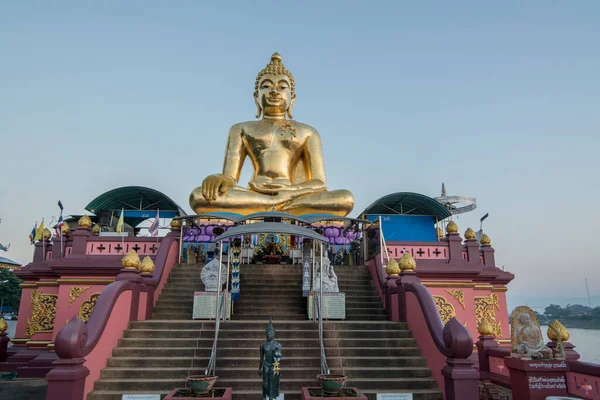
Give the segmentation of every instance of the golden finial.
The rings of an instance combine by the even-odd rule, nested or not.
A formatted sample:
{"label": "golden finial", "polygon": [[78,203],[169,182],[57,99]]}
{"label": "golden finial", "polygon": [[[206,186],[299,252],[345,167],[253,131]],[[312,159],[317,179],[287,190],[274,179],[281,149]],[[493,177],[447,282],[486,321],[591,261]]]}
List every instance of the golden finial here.
{"label": "golden finial", "polygon": [[132,248],[122,259],[122,264],[123,268],[128,269],[133,269],[138,270],[140,263],[140,259],[138,254]]}
{"label": "golden finial", "polygon": [[476,234],[474,230],[473,231],[470,227],[465,231],[464,236],[464,238],[468,240],[474,239],[476,238]]}
{"label": "golden finial", "polygon": [[84,215],[79,219],[78,223],[78,227],[83,228],[89,228],[92,226],[92,222],[90,217],[86,215]]}
{"label": "golden finial", "polygon": [[441,229],[443,228],[437,227],[436,232],[437,238],[440,239],[444,237],[445,235],[443,230]]}
{"label": "golden finial", "polygon": [[561,324],[558,320],[554,320],[548,327],[547,334],[548,338],[552,341],[558,341],[558,336],[560,333],[560,341],[562,342],[570,340],[570,334],[565,326]]}
{"label": "golden finial", "polygon": [[170,223],[171,230],[173,231],[180,230],[181,228],[181,220],[177,220],[173,219]]}
{"label": "golden finial", "polygon": [[483,245],[489,245],[491,244],[491,240],[489,236],[487,234],[483,234],[480,239],[480,244]]}
{"label": "golden finial", "polygon": [[494,328],[490,322],[485,318],[483,318],[481,322],[477,327],[478,332],[483,336],[495,336],[494,332]]}
{"label": "golden finial", "polygon": [[293,76],[290,71],[286,69],[282,62],[282,58],[276,51],[271,57],[270,63],[263,69],[259,73],[256,79],[255,84],[255,89],[254,96],[258,98],[258,89],[260,82],[261,77],[266,74],[275,75],[280,75],[278,74],[286,75],[290,78],[291,87],[290,91],[293,98],[295,94],[295,81]]}
{"label": "golden finial", "polygon": [[446,228],[446,232],[449,233],[457,233],[459,229],[457,225],[454,221],[450,221],[447,225]]}
{"label": "golden finial", "polygon": [[47,240],[51,239],[52,235],[50,230],[48,228],[44,228],[43,233],[43,238]]}
{"label": "golden finial", "polygon": [[387,275],[393,276],[394,275],[398,275],[400,272],[400,268],[398,262],[394,259],[393,258],[388,261],[386,268],[386,271]]}
{"label": "golden finial", "polygon": [[6,322],[3,317],[0,317],[0,334],[5,333],[8,327],[8,326]]}
{"label": "golden finial", "polygon": [[69,224],[65,222],[62,226],[61,231],[63,235],[68,235],[70,232],[70,228]]}
{"label": "golden finial", "polygon": [[101,231],[101,228],[99,224],[98,224],[94,225],[94,226],[92,230],[92,233],[95,235],[99,235]]}
{"label": "golden finial", "polygon": [[401,271],[414,271],[416,267],[416,263],[414,259],[410,253],[409,252],[405,252],[401,258],[400,258],[398,263]]}
{"label": "golden finial", "polygon": [[139,272],[145,274],[149,274],[153,273],[155,269],[155,265],[152,259],[148,256],[146,256],[141,262],[139,266]]}

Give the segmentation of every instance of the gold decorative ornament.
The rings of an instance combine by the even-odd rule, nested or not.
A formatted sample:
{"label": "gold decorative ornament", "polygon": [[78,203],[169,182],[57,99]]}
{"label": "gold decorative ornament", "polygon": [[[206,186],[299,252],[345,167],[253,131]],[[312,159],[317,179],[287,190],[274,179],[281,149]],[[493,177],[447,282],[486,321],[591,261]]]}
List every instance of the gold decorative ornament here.
{"label": "gold decorative ornament", "polygon": [[414,259],[410,253],[409,252],[405,252],[398,262],[400,270],[403,271],[414,271],[416,267],[416,263]]}
{"label": "gold decorative ornament", "polygon": [[457,300],[464,310],[466,310],[465,305],[464,293],[462,289],[447,289],[446,292],[448,293]]}
{"label": "gold decorative ornament", "polygon": [[67,235],[70,233],[70,227],[68,223],[63,223],[62,227],[61,228],[62,235],[66,236]]}
{"label": "gold decorative ornament", "polygon": [[52,235],[51,231],[47,228],[44,228],[43,233],[43,238],[47,240],[50,240],[52,236]]}
{"label": "gold decorative ornament", "polygon": [[469,227],[465,232],[464,234],[464,238],[468,240],[476,239],[476,234],[474,230]]}
{"label": "gold decorative ornament", "polygon": [[459,228],[458,228],[457,224],[453,221],[451,221],[447,224],[446,228],[446,232],[449,233],[458,233]]}
{"label": "gold decorative ornament", "polygon": [[92,222],[90,217],[86,215],[83,215],[78,221],[78,227],[83,228],[89,228],[92,226]]}
{"label": "gold decorative ornament", "polygon": [[1,334],[5,333],[8,327],[8,325],[2,316],[1,318],[0,316],[0,334]]}
{"label": "gold decorative ornament", "polygon": [[72,286],[69,291],[69,298],[68,305],[70,306],[76,299],[78,297],[83,293],[91,287],[89,286]]}
{"label": "gold decorative ornament", "polygon": [[99,224],[95,224],[92,230],[92,233],[97,236],[98,235],[100,234],[101,230],[101,228]]}
{"label": "gold decorative ornament", "polygon": [[500,309],[498,295],[492,292],[489,296],[475,296],[474,298],[476,321],[478,327],[482,323],[485,318],[493,327],[494,336],[498,338],[502,336],[502,330],[501,323],[497,321],[495,311]]}
{"label": "gold decorative ornament", "polygon": [[436,229],[436,234],[438,239],[444,238],[445,237],[444,230],[443,232],[442,228],[438,227]]}
{"label": "gold decorative ornament", "polygon": [[38,290],[31,291],[30,300],[30,307],[32,310],[31,318],[27,320],[26,329],[26,336],[30,337],[34,334],[40,332],[52,332],[54,325],[58,295],[52,294],[47,294],[43,293]]}
{"label": "gold decorative ornament", "polygon": [[[548,327],[547,334],[548,338],[552,341],[559,341],[564,342],[570,340],[570,334],[565,326],[558,321],[559,320],[554,320]],[[558,339],[560,334],[560,340]]]}
{"label": "gold decorative ornament", "polygon": [[78,314],[79,318],[85,323],[89,320],[94,309],[96,303],[101,293],[94,293],[86,300],[81,303],[80,308]]}
{"label": "gold decorative ornament", "polygon": [[483,234],[480,239],[480,244],[483,245],[489,245],[491,244],[491,240],[489,236],[487,234]]}
{"label": "gold decorative ornament", "polygon": [[484,318],[481,323],[478,324],[477,329],[480,334],[480,335],[487,336],[495,336],[494,327],[488,320]]}
{"label": "gold decorative ornament", "polygon": [[170,223],[170,227],[172,231],[176,231],[181,229],[181,220],[177,220],[173,219]]}
{"label": "gold decorative ornament", "polygon": [[133,269],[138,270],[141,261],[139,256],[136,252],[136,251],[132,249],[123,257],[121,261],[122,263],[123,268],[128,269]]}
{"label": "gold decorative ornament", "polygon": [[140,273],[147,274],[151,274],[153,273],[155,269],[155,265],[152,259],[148,256],[146,256],[142,261],[140,264],[139,269]]}
{"label": "gold decorative ornament", "polygon": [[[254,100],[257,107],[257,117],[262,120],[241,122],[232,126],[228,135],[222,172],[206,177],[200,186],[194,189],[190,195],[190,205],[197,214],[209,212],[233,212],[245,215],[256,212],[267,211],[285,212],[296,215],[313,214],[333,214],[339,216],[347,216],[354,207],[354,198],[351,192],[344,190],[328,191],[327,186],[321,139],[317,130],[308,125],[292,120],[291,112],[296,98],[294,77],[285,67],[279,54],[274,52],[268,65],[259,73],[255,82]],[[250,166],[254,169],[248,189],[238,185],[246,158],[251,160]]]}
{"label": "gold decorative ornament", "polygon": [[437,309],[445,326],[451,318],[455,317],[455,310],[453,306],[442,296],[433,295],[433,296]]}
{"label": "gold decorative ornament", "polygon": [[391,276],[398,275],[400,272],[399,264],[398,263],[395,259],[391,258],[388,262],[386,266],[386,271],[387,275]]}

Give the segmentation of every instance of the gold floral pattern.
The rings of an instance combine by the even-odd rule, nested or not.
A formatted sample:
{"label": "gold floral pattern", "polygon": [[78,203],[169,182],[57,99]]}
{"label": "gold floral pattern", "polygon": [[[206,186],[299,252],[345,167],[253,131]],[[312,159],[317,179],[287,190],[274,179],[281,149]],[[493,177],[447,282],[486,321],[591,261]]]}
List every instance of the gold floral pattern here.
{"label": "gold floral pattern", "polygon": [[76,299],[78,297],[88,289],[91,287],[89,286],[74,286],[70,288],[69,293],[69,298],[68,305],[70,306]]}
{"label": "gold floral pattern", "polygon": [[439,313],[444,325],[448,323],[451,318],[455,317],[455,310],[453,306],[442,296],[434,296],[433,297]]}
{"label": "gold floral pattern", "polygon": [[502,336],[502,330],[501,323],[496,320],[495,310],[499,310],[499,302],[497,294],[493,293],[487,296],[475,296],[474,300],[475,306],[476,322],[478,327],[482,322],[484,318],[492,325],[493,329],[494,336],[498,338]]}
{"label": "gold floral pattern", "polygon": [[94,293],[86,300],[81,304],[78,314],[79,318],[85,323],[89,320],[94,309],[96,303],[101,293]]}
{"label": "gold floral pattern", "polygon": [[47,294],[43,293],[38,290],[34,290],[31,294],[30,307],[32,311],[31,319],[27,319],[26,330],[26,336],[30,337],[39,332],[52,332],[54,325],[58,295],[52,294]]}
{"label": "gold floral pattern", "polygon": [[463,310],[465,310],[465,304],[464,293],[462,289],[449,289],[445,291],[448,293],[457,300],[460,305],[462,306]]}

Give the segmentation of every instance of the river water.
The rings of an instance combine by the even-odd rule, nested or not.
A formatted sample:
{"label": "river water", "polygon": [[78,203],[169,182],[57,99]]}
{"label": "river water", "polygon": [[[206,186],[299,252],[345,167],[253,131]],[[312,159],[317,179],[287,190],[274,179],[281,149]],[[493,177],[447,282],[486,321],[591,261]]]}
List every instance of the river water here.
{"label": "river water", "polygon": [[[582,361],[600,364],[600,338],[600,330],[569,328],[569,330],[571,337],[569,341],[576,346],[575,350],[581,355],[580,361]],[[17,321],[6,321],[8,324],[8,328],[7,332],[10,337],[14,337],[15,330]],[[544,334],[546,342],[550,340],[546,336],[547,326],[541,326],[542,331]]]}

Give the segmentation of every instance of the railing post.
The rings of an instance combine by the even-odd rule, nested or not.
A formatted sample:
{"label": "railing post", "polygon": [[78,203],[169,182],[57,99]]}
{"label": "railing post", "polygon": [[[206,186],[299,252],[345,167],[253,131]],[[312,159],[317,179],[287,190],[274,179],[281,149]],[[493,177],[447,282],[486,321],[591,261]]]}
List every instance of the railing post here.
{"label": "railing post", "polygon": [[57,355],[61,358],[53,363],[54,367],[45,377],[48,383],[46,400],[80,400],[84,398],[85,381],[90,371],[83,365],[86,360],[82,356],[87,336],[87,327],[76,315],[73,320],[60,331],[55,340]]}
{"label": "railing post", "polygon": [[420,280],[417,276],[415,270],[401,270],[399,277],[396,281],[396,285],[399,287],[398,296],[399,318],[399,322],[407,322],[406,295],[406,285],[412,283],[420,283]]}
{"label": "railing post", "polygon": [[6,332],[7,326],[7,325],[3,318],[0,318],[0,363],[7,361],[8,343],[10,342],[10,338],[8,337]]}
{"label": "railing post", "polygon": [[385,309],[387,317],[389,321],[393,320],[392,297],[391,291],[393,287],[396,287],[396,281],[398,278],[398,274],[387,275],[384,288],[385,294]]}
{"label": "railing post", "polygon": [[499,346],[493,335],[489,335],[481,334],[477,343],[476,343],[478,354],[479,368],[481,379],[488,379],[490,371],[489,361],[488,350],[492,348],[496,348]]}
{"label": "railing post", "polygon": [[474,363],[467,358],[463,359],[451,358],[446,358],[447,365],[442,369],[442,373],[445,383],[445,396],[446,400],[474,400],[479,399],[479,373],[473,366]]}

